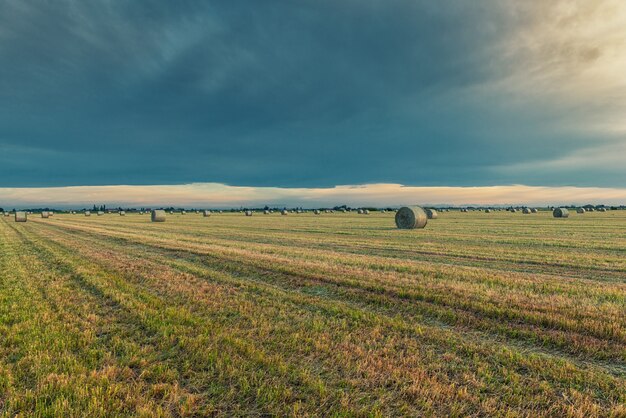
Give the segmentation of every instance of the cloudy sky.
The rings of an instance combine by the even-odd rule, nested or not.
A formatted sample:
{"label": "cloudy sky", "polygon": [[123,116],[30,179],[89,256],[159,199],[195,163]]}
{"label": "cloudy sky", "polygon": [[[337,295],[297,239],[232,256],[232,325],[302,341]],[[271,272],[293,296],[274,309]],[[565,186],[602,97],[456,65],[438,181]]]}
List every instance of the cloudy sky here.
{"label": "cloudy sky", "polygon": [[[320,190],[348,190],[340,185],[400,185],[448,190],[450,202],[469,190],[492,190],[483,187],[521,185],[572,191],[576,187],[610,191],[626,187],[626,2],[622,0],[488,0],[474,1],[356,0],[117,1],[44,1],[10,0],[0,2],[0,201],[22,202],[69,199],[66,186],[150,185],[142,189],[159,196],[172,188],[218,190],[222,184],[251,192],[247,199],[279,199],[269,192],[278,188],[303,195]],[[478,201],[489,194],[465,197]]]}

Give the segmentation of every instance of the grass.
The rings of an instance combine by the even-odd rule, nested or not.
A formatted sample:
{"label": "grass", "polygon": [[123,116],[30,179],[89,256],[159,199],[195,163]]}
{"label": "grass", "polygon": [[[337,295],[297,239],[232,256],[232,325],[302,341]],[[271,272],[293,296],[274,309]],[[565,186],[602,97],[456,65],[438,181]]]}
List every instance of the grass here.
{"label": "grass", "polygon": [[245,216],[241,214],[169,215],[166,223],[150,224],[148,215],[104,216],[56,215],[48,220],[32,217],[24,225],[0,217],[0,410],[3,416],[196,416],[200,415],[391,416],[626,416],[626,211],[611,211],[553,219],[549,213],[444,213],[424,230],[395,230],[392,214],[306,214]]}

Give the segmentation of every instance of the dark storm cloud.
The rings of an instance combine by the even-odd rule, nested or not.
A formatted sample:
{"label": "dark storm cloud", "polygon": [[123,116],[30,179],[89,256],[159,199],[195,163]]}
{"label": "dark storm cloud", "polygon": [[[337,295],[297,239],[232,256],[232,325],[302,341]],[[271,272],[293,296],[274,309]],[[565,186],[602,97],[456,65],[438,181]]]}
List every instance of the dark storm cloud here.
{"label": "dark storm cloud", "polygon": [[[524,64],[511,53],[510,36],[528,24],[533,15],[523,10],[514,13],[503,2],[451,2],[369,0],[154,2],[52,2],[8,1],[0,9],[0,186],[30,186],[101,184],[166,184],[207,181],[246,185],[311,186],[381,182],[428,185],[457,185],[541,182],[537,170],[551,171],[548,164],[525,171],[521,163],[557,159],[590,143],[610,140],[564,129],[581,111],[540,101],[511,97],[506,80]],[[612,185],[609,175],[580,178],[581,184]],[[502,79],[502,91],[493,86]],[[501,168],[517,164],[514,171]]]}

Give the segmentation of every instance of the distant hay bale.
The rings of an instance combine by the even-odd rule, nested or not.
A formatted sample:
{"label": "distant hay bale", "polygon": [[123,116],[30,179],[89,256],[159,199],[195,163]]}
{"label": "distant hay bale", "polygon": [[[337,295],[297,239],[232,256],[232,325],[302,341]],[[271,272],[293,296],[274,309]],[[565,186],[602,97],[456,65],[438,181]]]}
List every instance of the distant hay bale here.
{"label": "distant hay bale", "polygon": [[165,210],[152,210],[151,213],[151,222],[165,222],[166,218],[166,214]]}
{"label": "distant hay bale", "polygon": [[321,214],[320,210],[314,210],[314,214],[316,215],[320,215]]}
{"label": "distant hay bale", "polygon": [[181,215],[186,215],[186,211],[182,210],[184,211],[181,211]]}
{"label": "distant hay bale", "polygon": [[370,214],[370,211],[366,209],[367,210],[363,210],[363,214],[368,215]]}
{"label": "distant hay bale", "polygon": [[289,212],[286,210],[282,210],[281,213],[281,215],[288,215]]}
{"label": "distant hay bale", "polygon": [[410,207],[403,207],[399,209],[395,216],[396,226],[400,229],[410,229],[423,228],[427,225],[428,219],[428,215],[421,207],[417,206],[412,206]]}
{"label": "distant hay bale", "polygon": [[4,212],[4,216],[6,217],[10,216],[10,213],[8,212]]}
{"label": "distant hay bale", "polygon": [[485,209],[485,213],[491,213],[491,209]]}
{"label": "distant hay bale", "polygon": [[576,210],[578,214],[583,214],[587,211],[584,208],[580,207],[578,208],[576,209],[578,210]]}
{"label": "distant hay bale", "polygon": [[27,213],[23,211],[19,211],[15,212],[15,222],[27,222]]}
{"label": "distant hay bale", "polygon": [[523,214],[530,214],[532,213],[530,209],[531,208],[524,208],[522,211]]}
{"label": "distant hay bale", "polygon": [[125,211],[120,211],[119,214],[121,216],[125,216],[126,212],[125,214]]}
{"label": "distant hay bale", "polygon": [[102,211],[98,211],[97,214],[97,216],[103,216],[104,214],[104,212]]}
{"label": "distant hay bale", "polygon": [[84,215],[87,217],[91,216],[91,212],[90,211],[86,211],[85,210]]}
{"label": "distant hay bale", "polygon": [[553,212],[553,216],[556,218],[568,218],[569,214],[569,211],[565,208],[555,208]]}
{"label": "distant hay bale", "polygon": [[601,212],[607,212],[607,209],[603,207],[601,208],[599,208],[598,211]]}
{"label": "distant hay bale", "polygon": [[586,210],[589,212],[594,212],[595,209],[592,207],[590,207]]}
{"label": "distant hay bale", "polygon": [[248,210],[248,211],[245,212],[245,216],[252,216],[253,212]]}
{"label": "distant hay bale", "polygon": [[538,213],[538,210],[535,208],[531,208],[531,213]]}
{"label": "distant hay bale", "polygon": [[434,209],[426,208],[425,211],[428,217],[428,219],[437,219],[438,215],[437,211]]}
{"label": "distant hay bale", "polygon": [[341,211],[342,213],[346,213],[348,211],[346,209],[342,209]]}
{"label": "distant hay bale", "polygon": [[49,217],[53,217],[54,213],[55,212],[49,211],[48,214]]}
{"label": "distant hay bale", "polygon": [[49,218],[49,213],[46,211],[42,211],[41,214],[41,218]]}
{"label": "distant hay bale", "polygon": [[264,210],[264,214],[266,215],[270,214],[270,211],[268,210]]}
{"label": "distant hay bale", "polygon": [[363,209],[359,209],[358,212],[358,214],[363,214],[364,213]]}
{"label": "distant hay bale", "polygon": [[208,210],[204,210],[203,213],[203,217],[210,217],[211,213],[212,212]]}

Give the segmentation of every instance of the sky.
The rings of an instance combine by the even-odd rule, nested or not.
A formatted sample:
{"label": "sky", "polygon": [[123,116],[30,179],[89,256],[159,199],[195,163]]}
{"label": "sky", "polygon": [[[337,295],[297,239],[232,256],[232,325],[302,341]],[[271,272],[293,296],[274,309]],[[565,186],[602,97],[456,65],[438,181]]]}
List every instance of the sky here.
{"label": "sky", "polygon": [[[597,190],[594,199],[615,199],[614,190],[626,189],[626,3],[622,0],[483,0],[477,1],[339,0],[123,1],[54,1],[7,0],[0,3],[0,203],[25,204],[44,200],[77,202],[74,185],[94,199],[125,201],[124,191],[133,185],[150,194],[127,202],[139,204],[141,199],[184,199],[167,191],[226,193],[209,199],[217,204],[228,198],[226,190],[249,193],[234,200],[279,202],[288,198],[274,191],[283,189],[293,204],[311,196],[331,196],[341,204],[358,185],[373,190],[398,187],[401,192],[379,198],[403,200],[411,189],[411,200],[453,202],[532,198],[514,193],[525,187],[571,193],[562,199],[581,198],[580,190]],[[489,194],[493,186],[506,187],[511,197]],[[115,186],[120,195],[103,195],[100,186]]]}

